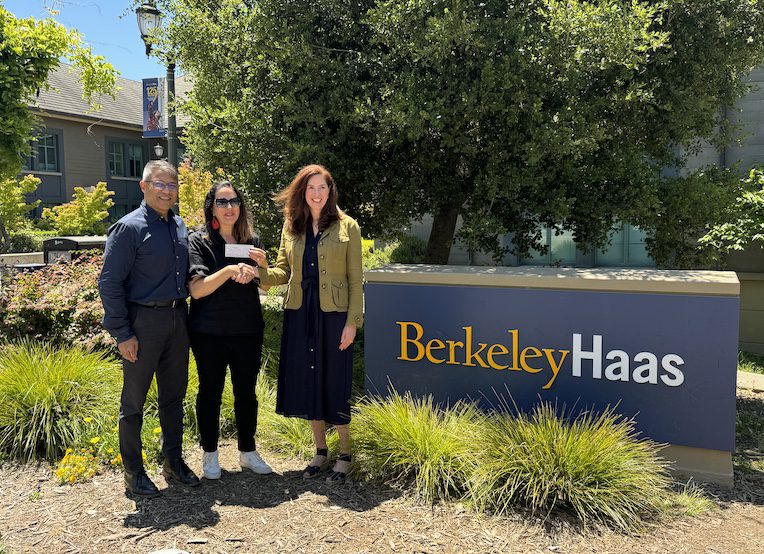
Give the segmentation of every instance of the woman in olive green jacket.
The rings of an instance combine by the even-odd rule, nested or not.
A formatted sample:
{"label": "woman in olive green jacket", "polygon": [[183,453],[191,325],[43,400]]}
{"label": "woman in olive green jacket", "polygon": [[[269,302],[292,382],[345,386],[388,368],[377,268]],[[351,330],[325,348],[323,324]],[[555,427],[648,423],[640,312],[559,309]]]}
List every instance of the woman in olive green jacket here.
{"label": "woman in olive green jacket", "polygon": [[361,235],[359,225],[337,207],[337,188],[330,173],[321,165],[308,165],[301,170],[288,187],[275,196],[276,202],[283,205],[285,219],[277,261],[273,267],[269,267],[263,249],[252,248],[249,255],[258,263],[261,283],[265,285],[289,284],[284,300],[284,323],[280,359],[276,411],[282,415],[310,420],[318,454],[305,469],[304,478],[312,478],[329,465],[326,437],[326,422],[333,424],[338,432],[341,452],[327,481],[344,481],[351,465],[349,433],[353,342],[357,329],[363,322]]}

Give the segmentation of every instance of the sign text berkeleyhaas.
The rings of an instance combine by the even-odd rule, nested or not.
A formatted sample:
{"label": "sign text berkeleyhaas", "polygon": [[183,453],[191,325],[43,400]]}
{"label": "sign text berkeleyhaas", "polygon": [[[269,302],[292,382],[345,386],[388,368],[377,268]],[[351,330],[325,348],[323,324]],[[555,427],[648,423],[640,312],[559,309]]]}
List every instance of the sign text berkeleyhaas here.
{"label": "sign text berkeleyhaas", "polygon": [[[665,354],[660,361],[653,352],[638,352],[632,359],[626,351],[615,349],[607,352],[603,359],[611,361],[603,370],[602,335],[592,335],[592,350],[583,350],[582,335],[574,333],[572,339],[572,348],[568,350],[527,346],[520,349],[520,329],[509,329],[510,347],[500,343],[491,344],[473,341],[473,326],[464,326],[464,340],[441,340],[435,337],[423,342],[424,328],[419,322],[397,321],[400,328],[400,354],[397,359],[408,362],[418,362],[424,359],[433,364],[459,365],[499,370],[522,371],[532,374],[547,372],[551,375],[542,388],[546,390],[552,387],[571,351],[571,374],[575,377],[581,377],[584,360],[591,361],[592,378],[613,381],[622,381],[657,385],[659,381],[668,386],[677,387],[684,383],[684,374],[678,367],[684,365],[684,360],[677,354]],[[632,368],[631,361],[641,364]]]}

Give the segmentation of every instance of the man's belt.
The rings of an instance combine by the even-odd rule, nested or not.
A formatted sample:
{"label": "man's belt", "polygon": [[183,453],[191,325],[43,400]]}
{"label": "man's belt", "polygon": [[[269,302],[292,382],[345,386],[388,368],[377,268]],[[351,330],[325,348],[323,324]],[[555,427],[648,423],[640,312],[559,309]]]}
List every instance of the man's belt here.
{"label": "man's belt", "polygon": [[133,302],[132,303],[140,306],[154,309],[165,308],[174,308],[181,305],[185,305],[185,298],[179,298],[179,299],[160,301]]}

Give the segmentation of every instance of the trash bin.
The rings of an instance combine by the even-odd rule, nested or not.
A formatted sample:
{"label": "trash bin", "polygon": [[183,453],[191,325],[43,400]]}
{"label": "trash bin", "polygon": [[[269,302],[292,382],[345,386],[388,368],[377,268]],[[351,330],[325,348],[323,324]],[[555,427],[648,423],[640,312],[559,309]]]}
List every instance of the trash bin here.
{"label": "trash bin", "polygon": [[104,250],[107,236],[68,236],[66,237],[54,237],[43,241],[43,251],[45,263],[51,263],[59,259],[63,259],[67,261],[71,261],[73,252],[84,250],[97,249]]}

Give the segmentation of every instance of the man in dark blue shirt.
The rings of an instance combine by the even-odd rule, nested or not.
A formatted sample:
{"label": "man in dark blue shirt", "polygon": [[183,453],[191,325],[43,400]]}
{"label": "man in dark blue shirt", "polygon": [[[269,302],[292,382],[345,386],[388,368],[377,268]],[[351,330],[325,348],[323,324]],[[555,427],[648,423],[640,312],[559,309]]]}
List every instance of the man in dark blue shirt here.
{"label": "man in dark blue shirt", "polygon": [[128,492],[138,496],[155,497],[160,493],[143,468],[141,436],[144,404],[154,373],[157,379],[160,424],[162,429],[163,473],[169,482],[173,480],[187,486],[199,485],[199,480],[182,460],[183,402],[187,390],[189,349],[187,318],[188,231],[183,221],[172,209],[178,198],[177,170],[165,161],[151,161],[146,165],[140,186],[145,198],[139,208],[123,217],[109,229],[99,287],[105,314],[103,324],[116,340],[123,359],[123,383],[119,420],[119,444],[125,471],[125,481]]}

